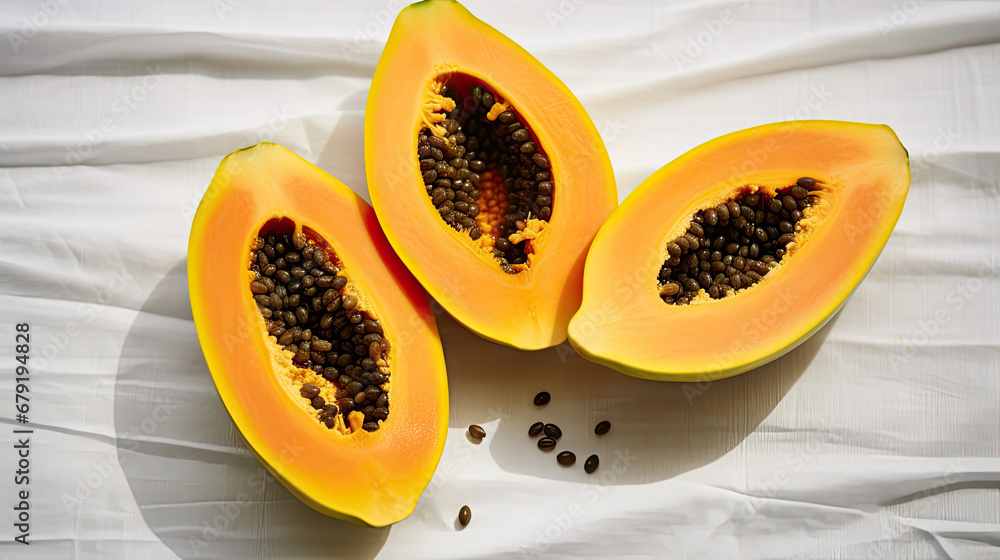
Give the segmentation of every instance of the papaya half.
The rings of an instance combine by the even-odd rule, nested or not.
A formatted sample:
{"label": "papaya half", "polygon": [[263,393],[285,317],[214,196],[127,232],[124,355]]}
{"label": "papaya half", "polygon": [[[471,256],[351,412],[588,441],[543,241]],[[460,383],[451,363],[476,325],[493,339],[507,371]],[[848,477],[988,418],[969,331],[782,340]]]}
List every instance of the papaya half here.
{"label": "papaya half", "polygon": [[771,124],[731,133],[692,149],[656,172],[631,193],[598,233],[587,257],[582,305],[569,324],[569,339],[581,355],[633,376],[670,381],[710,380],[736,375],[780,357],[814,334],[835,314],[866,275],[886,243],[900,215],[910,183],[908,154],[888,126],[831,121],[797,121]]}
{"label": "papaya half", "polygon": [[297,497],[324,514],[367,525],[384,526],[407,517],[436,469],[447,433],[448,395],[443,355],[434,318],[424,292],[393,253],[367,203],[340,182],[280,146],[264,143],[229,154],[222,162],[198,208],[191,231],[188,254],[188,272],[192,310],[202,349],[220,396],[240,433],[266,468]]}
{"label": "papaya half", "polygon": [[595,233],[617,204],[614,176],[604,144],[586,111],[565,85],[515,42],[481,21],[454,0],[426,0],[405,8],[397,17],[373,78],[365,116],[365,160],[369,191],[378,218],[395,251],[427,291],[457,320],[486,339],[523,349],[541,349],[564,342],[569,319],[580,303],[585,255]]}

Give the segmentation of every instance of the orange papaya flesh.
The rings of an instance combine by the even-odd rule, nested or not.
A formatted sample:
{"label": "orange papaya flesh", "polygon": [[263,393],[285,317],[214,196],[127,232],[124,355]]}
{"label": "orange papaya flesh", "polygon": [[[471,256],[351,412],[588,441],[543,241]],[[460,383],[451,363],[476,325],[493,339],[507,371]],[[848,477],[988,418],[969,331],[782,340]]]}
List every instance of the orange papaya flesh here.
{"label": "orange papaya flesh", "polygon": [[[583,302],[569,326],[570,341],[581,355],[631,375],[658,380],[683,381],[720,379],[748,371],[785,354],[819,330],[846,301],[866,275],[884,247],[903,208],[910,179],[907,152],[888,126],[835,121],[797,121],[770,124],[728,134],[690,150],[652,175],[628,197],[598,233],[587,257]],[[703,259],[690,249],[692,231],[704,230],[706,212],[731,202],[745,202],[756,194],[752,222],[757,223],[757,211],[777,195],[783,206],[787,195],[802,218],[768,232],[765,210],[764,231],[769,241],[777,241],[772,234],[793,234],[770,248],[775,261],[755,270],[761,278],[711,289],[734,271],[712,269],[712,251],[735,257],[752,242],[764,244],[747,230],[708,250],[710,280],[699,283]],[[687,264],[695,278],[678,279],[681,266]],[[805,177],[806,193],[792,189]],[[680,238],[687,238],[688,248],[678,247]]]}
{"label": "orange papaya flesh", "polygon": [[[301,500],[322,513],[361,524],[383,526],[408,517],[437,466],[447,433],[448,395],[443,356],[435,323],[426,295],[391,250],[369,205],[343,184],[280,146],[260,144],[231,154],[221,164],[195,215],[189,244],[188,271],[193,314],[204,354],[219,394],[242,436],[267,469]],[[377,387],[380,395],[349,394],[339,376],[347,375],[366,389]],[[315,332],[285,334],[303,326]],[[345,327],[335,333],[333,320]],[[341,354],[350,358],[336,365]],[[363,345],[369,355],[359,355]]]}
{"label": "orange papaya flesh", "polygon": [[[398,255],[435,300],[464,325],[485,338],[522,349],[542,349],[565,341],[567,323],[580,302],[584,258],[595,233],[617,204],[613,173],[604,143],[582,105],[553,74],[510,39],[473,16],[456,1],[430,0],[406,7],[398,16],[373,79],[366,110],[365,153],[369,190],[379,220]],[[448,29],[447,33],[427,33],[428,29]]]}

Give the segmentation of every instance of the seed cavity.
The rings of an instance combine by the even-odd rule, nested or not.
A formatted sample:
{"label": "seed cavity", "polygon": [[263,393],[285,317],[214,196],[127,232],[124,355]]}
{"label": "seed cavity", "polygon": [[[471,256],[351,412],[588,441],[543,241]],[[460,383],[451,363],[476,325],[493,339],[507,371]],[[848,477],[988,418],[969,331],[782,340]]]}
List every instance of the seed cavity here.
{"label": "seed cavity", "polygon": [[361,430],[376,432],[389,415],[390,353],[391,346],[379,320],[364,307],[339,260],[325,240],[308,228],[297,228],[288,217],[268,221],[251,244],[250,289],[271,339],[288,361],[287,372],[292,383],[299,386],[299,395],[308,402],[319,422],[335,432],[348,434]]}
{"label": "seed cavity", "polygon": [[711,299],[722,299],[757,284],[771,270],[777,266],[788,251],[788,244],[794,241],[805,211],[816,202],[817,181],[809,177],[802,177],[792,186],[777,189],[770,193],[754,185],[745,186],[737,196],[713,207],[695,212],[685,234],[666,243],[666,259],[658,274],[658,288],[661,299],[668,304],[685,305]]}
{"label": "seed cavity", "polygon": [[554,186],[550,161],[536,137],[516,109],[498,95],[490,86],[471,76],[459,73],[454,65],[439,65],[423,104],[421,116],[423,124],[417,135],[417,159],[427,195],[443,221],[454,229],[467,233],[474,245],[495,258],[500,268],[509,274],[516,274],[529,269],[553,210]]}

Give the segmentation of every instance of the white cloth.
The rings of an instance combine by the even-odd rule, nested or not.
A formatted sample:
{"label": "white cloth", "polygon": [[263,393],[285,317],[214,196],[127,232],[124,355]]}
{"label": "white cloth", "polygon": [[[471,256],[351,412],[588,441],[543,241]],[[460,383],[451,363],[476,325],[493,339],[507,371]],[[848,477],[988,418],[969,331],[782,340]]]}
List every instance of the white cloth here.
{"label": "white cloth", "polygon": [[[211,383],[191,320],[185,273],[187,240],[194,209],[223,155],[261,139],[281,143],[364,194],[363,114],[369,81],[400,2],[22,0],[5,2],[0,15],[0,391],[0,505],[5,510],[1,556],[20,559],[327,558],[949,558],[1000,559],[1000,446],[997,247],[1000,236],[1000,4],[912,0],[795,4],[764,1],[658,3],[569,0],[469,3],[470,10],[530,50],[580,97],[607,142],[622,199],[648,175],[691,147],[727,132],[781,119],[816,118],[888,123],[912,156],[913,184],[901,219],[879,261],[837,318],[804,346],[755,372],[706,385],[644,382],[583,361],[567,347],[524,354],[483,341],[443,315],[438,320],[447,356],[452,408],[448,443],[437,474],[410,518],[389,529],[362,528],[321,516],[301,503],[263,471],[234,428]],[[30,547],[10,542],[14,534],[14,323],[32,323]],[[525,431],[536,420],[557,422],[565,433],[559,447],[577,452],[577,465],[568,470],[535,448]],[[490,435],[478,446],[463,435],[469,423],[481,423]],[[581,464],[591,452],[601,455],[601,469],[588,477]],[[457,531],[455,517],[464,503],[473,511],[471,525]],[[554,395],[544,411],[530,404],[539,389]],[[611,433],[597,438],[592,427],[607,418]]]}

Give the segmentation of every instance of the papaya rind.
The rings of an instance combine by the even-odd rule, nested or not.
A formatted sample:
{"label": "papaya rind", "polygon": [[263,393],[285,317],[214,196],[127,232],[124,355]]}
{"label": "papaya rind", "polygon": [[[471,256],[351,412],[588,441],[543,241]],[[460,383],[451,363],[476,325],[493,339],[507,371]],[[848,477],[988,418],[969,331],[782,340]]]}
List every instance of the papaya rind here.
{"label": "papaya rind", "polygon": [[[611,162],[602,138],[581,103],[559,79],[520,46],[452,0],[426,0],[405,8],[396,19],[372,82],[366,109],[365,136],[365,161],[370,195],[384,232],[399,256],[431,296],[462,325],[485,339],[523,350],[538,350],[564,343],[570,317],[579,308],[586,251],[598,229],[618,202]],[[424,192],[415,155],[421,89],[431,78],[437,63],[454,62],[459,72],[492,84],[503,98],[511,101],[541,140],[555,172],[556,201],[546,234],[548,246],[529,271],[514,275],[503,273],[493,258],[485,259],[471,248],[467,234],[453,230],[440,219]],[[481,48],[459,49],[444,46],[449,36],[436,37],[425,30],[447,25],[470,32]],[[522,72],[507,80],[492,71],[485,53],[500,53],[515,61]],[[395,72],[412,73],[420,78],[407,78],[403,87]],[[572,144],[579,149],[551,149],[545,144]],[[384,146],[394,146],[401,152],[405,143],[406,153],[400,156]],[[532,85],[526,74],[536,77],[545,86]],[[560,116],[562,128],[551,124]]]}
{"label": "papaya rind", "polygon": [[[804,342],[827,323],[846,302],[866,276],[884,247],[901,213],[910,181],[908,154],[890,126],[836,121],[791,121],[768,124],[731,133],[705,143],[685,153],[656,172],[635,189],[598,233],[591,248],[585,273],[583,305],[571,321],[568,338],[578,353],[588,359],[633,376],[648,379],[683,382],[715,380],[733,376],[761,366],[785,354]],[[606,273],[595,254],[611,255],[609,245],[638,206],[656,204],[649,198],[652,193],[670,183],[671,177],[684,166],[695,165],[709,159],[712,152],[734,142],[744,141],[756,135],[764,138],[782,131],[801,131],[820,134],[830,130],[842,135],[856,133],[862,143],[868,139],[877,148],[874,152],[885,159],[871,165],[893,178],[888,195],[890,201],[883,217],[884,225],[869,243],[870,250],[857,260],[851,281],[824,295],[808,323],[803,323],[793,336],[776,337],[765,351],[747,355],[740,359],[722,359],[711,356],[689,359],[679,367],[668,360],[637,359],[614,347],[618,335],[599,326],[587,333],[582,332],[585,323],[595,324],[590,317],[599,312],[602,301],[598,301],[594,286],[608,287],[593,279]],[[649,271],[650,294],[642,294],[645,299],[637,305],[665,306],[655,294],[655,271]],[[675,310],[676,319],[683,322],[683,310]],[[724,305],[728,299],[715,302],[706,302],[706,305]],[[644,324],[641,329],[655,329],[656,325]],[[672,189],[684,189],[686,185],[673,185]],[[800,169],[801,175],[810,175],[809,170]],[[739,184],[739,173],[731,177]],[[795,173],[787,175],[793,183]],[[808,252],[808,239],[804,247]]]}
{"label": "papaya rind", "polygon": [[[196,213],[189,242],[188,273],[192,311],[200,342],[215,385],[226,408],[251,450],[274,477],[310,507],[324,514],[361,525],[384,526],[408,517],[434,472],[443,450],[448,424],[448,396],[443,354],[434,319],[424,292],[395,257],[368,203],[340,182],[279,145],[264,143],[233,152],[223,160]],[[221,257],[233,262],[232,252],[244,252],[234,260],[248,259],[250,242],[267,219],[284,215],[303,225],[310,225],[337,249],[337,256],[347,265],[349,278],[363,294],[386,300],[370,302],[390,334],[404,332],[422,339],[395,347],[421,352],[418,358],[396,357],[406,364],[404,371],[394,370],[394,376],[409,375],[423,387],[415,398],[394,400],[390,418],[378,432],[340,436],[322,426],[296,394],[285,395],[269,353],[273,351],[249,291],[245,264],[238,270],[216,270],[213,263]],[[369,454],[393,463],[393,442],[409,440],[428,442],[415,456],[403,460],[406,479],[380,479],[378,467],[371,473],[339,473],[361,490],[345,492],[342,496],[310,478],[331,469],[330,465],[308,464],[312,455],[328,459],[331,452],[342,453],[356,464]],[[241,351],[260,374],[249,382],[274,391],[264,395],[274,407],[262,412],[241,401],[242,388],[231,368]],[[301,202],[289,202],[288,206],[274,205],[282,194],[268,191],[284,180],[298,192],[308,189],[316,196],[314,207],[300,219]],[[230,302],[231,313],[220,313],[212,302],[219,297],[205,286],[208,281],[225,284],[226,292],[238,292],[239,300]],[[353,225],[366,246],[334,234],[338,226],[326,227],[340,213],[338,218]],[[225,333],[237,333],[241,322],[249,334],[228,347],[220,341]],[[287,453],[280,443],[305,442],[308,453]],[[409,426],[392,420],[395,415],[421,419],[418,425]],[[241,204],[252,209],[246,217],[226,208]],[[256,206],[246,201],[262,190]],[[230,217],[231,227],[212,223]],[[268,424],[288,425],[287,430],[271,428]],[[352,267],[352,262],[364,262],[369,267]],[[218,239],[220,230],[230,239]]]}

